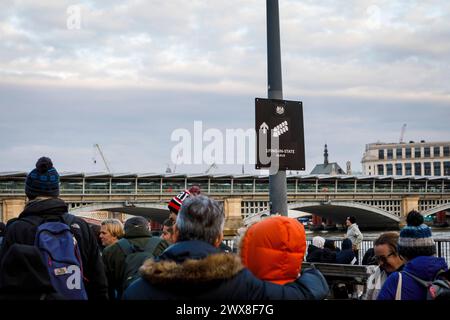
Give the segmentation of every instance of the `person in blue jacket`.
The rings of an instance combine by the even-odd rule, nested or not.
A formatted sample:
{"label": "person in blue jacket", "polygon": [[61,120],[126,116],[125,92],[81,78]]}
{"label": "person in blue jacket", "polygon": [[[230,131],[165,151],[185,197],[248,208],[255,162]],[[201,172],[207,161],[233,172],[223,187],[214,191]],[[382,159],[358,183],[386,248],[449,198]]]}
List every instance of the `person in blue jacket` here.
{"label": "person in blue jacket", "polygon": [[221,251],[218,247],[222,241],[225,215],[222,206],[217,202],[207,197],[200,195],[196,197],[191,197],[184,202],[178,215],[174,227],[174,235],[176,242],[166,249],[159,258],[147,260],[140,269],[141,277],[132,283],[123,294],[123,300],[168,300],[189,299],[212,300],[319,300],[327,297],[329,290],[326,280],[320,272],[314,269],[309,269],[305,271],[294,281],[284,285],[280,285],[258,279],[242,264],[238,255]]}
{"label": "person in blue jacket", "polygon": [[[427,294],[426,288],[408,274],[411,274],[425,281],[433,281],[440,270],[447,271],[448,267],[444,258],[435,257],[436,250],[435,243],[432,237],[431,229],[427,225],[423,224],[424,218],[418,211],[411,211],[407,217],[407,226],[401,230],[398,245],[398,252],[407,262],[402,271],[393,273],[388,277],[379,294],[377,300],[426,300]],[[399,281],[399,275],[401,272],[401,281]]]}

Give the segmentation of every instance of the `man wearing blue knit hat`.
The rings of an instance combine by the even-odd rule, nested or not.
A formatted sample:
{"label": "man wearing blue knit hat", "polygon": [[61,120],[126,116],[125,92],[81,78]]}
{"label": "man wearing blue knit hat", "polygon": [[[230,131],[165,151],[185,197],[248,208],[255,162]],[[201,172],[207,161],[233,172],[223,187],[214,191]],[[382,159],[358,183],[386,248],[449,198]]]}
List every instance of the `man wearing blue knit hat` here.
{"label": "man wearing blue knit hat", "polygon": [[417,279],[428,282],[433,281],[440,272],[444,272],[449,270],[444,258],[435,257],[436,251],[435,243],[432,237],[431,229],[427,225],[423,224],[424,220],[422,215],[416,211],[411,211],[407,217],[407,226],[401,230],[398,245],[398,253],[406,262],[402,271],[391,274],[384,284],[378,296],[377,300],[426,300],[427,296],[427,289]]}
{"label": "man wearing blue knit hat", "polygon": [[[25,194],[29,200],[19,217],[8,222],[1,252],[0,262],[3,268],[3,257],[8,256],[8,249],[16,244],[27,245],[34,245],[37,230],[48,222],[61,222],[69,226],[74,238],[74,243],[78,246],[82,264],[82,278],[88,299],[107,299],[107,281],[96,238],[86,221],[68,213],[68,205],[59,197],[59,175],[50,158],[46,157],[40,157],[37,162],[35,168],[28,174],[25,184]],[[13,286],[15,284],[0,283],[1,290],[9,288],[16,291],[21,289]],[[25,274],[22,279],[27,279]],[[58,271],[63,272],[62,267]]]}
{"label": "man wearing blue knit hat", "polygon": [[38,197],[59,197],[59,174],[53,166],[52,160],[47,157],[41,157],[36,164],[36,168],[31,171],[28,175],[26,179],[25,188],[25,193],[30,200],[34,200]]}

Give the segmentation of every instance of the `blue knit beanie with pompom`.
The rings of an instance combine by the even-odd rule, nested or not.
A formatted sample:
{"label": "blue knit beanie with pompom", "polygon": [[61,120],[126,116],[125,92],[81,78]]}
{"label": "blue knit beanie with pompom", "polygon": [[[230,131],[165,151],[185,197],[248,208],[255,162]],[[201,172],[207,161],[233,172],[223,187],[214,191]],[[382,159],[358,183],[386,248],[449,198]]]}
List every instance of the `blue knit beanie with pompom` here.
{"label": "blue knit beanie with pompom", "polygon": [[34,199],[39,196],[52,197],[59,197],[59,181],[60,183],[59,174],[53,166],[51,159],[47,157],[42,157],[38,159],[36,164],[36,168],[31,171],[28,175],[26,179],[25,188],[25,192],[27,196],[30,200]]}

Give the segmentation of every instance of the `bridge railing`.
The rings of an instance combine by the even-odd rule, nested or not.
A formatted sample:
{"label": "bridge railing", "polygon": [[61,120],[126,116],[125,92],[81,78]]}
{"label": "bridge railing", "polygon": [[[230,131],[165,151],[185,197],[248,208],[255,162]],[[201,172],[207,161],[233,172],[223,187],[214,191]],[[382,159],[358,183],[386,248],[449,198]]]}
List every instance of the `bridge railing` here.
{"label": "bridge railing", "polygon": [[[204,193],[221,195],[226,194],[269,194],[269,181],[268,177],[252,176],[244,178],[232,177],[225,178],[221,177],[217,178],[206,176],[201,178],[195,177],[167,177],[163,176],[151,178],[142,177],[126,178],[117,177],[106,174],[101,177],[91,176],[81,177],[61,177],[61,194],[147,194],[151,195],[176,193],[194,184],[201,185]],[[444,194],[450,192],[450,177],[406,177],[402,179],[392,176],[381,177],[353,176],[320,176],[312,177],[290,176],[287,179],[287,194],[292,195],[325,194],[331,195],[336,194],[372,194],[376,193],[400,195],[405,194]],[[12,194],[23,193],[26,173],[19,177],[0,175],[0,194]]]}
{"label": "bridge railing", "polygon": [[[450,264],[450,238],[446,239],[434,239],[436,247],[436,256],[445,258],[446,262]],[[376,239],[367,239],[362,241],[358,259],[359,264],[361,264],[363,257],[367,250],[373,247],[373,241]],[[237,247],[238,245],[234,239],[227,239],[223,241],[234,251],[237,251]],[[327,238],[327,239],[335,241],[335,245],[340,248],[342,244],[342,238]],[[307,239],[307,246],[312,244],[312,239]],[[306,259],[306,253],[305,255],[305,261]]]}
{"label": "bridge railing", "polygon": [[[450,261],[450,238],[448,239],[434,239],[436,248],[436,256],[445,258],[448,264]],[[373,241],[376,239],[366,239],[361,242],[361,247],[358,253],[358,261],[360,265],[365,254],[368,249],[373,248]],[[335,246],[341,248],[343,238],[327,238],[327,239],[335,241]],[[307,239],[307,245],[312,244],[312,239]],[[306,260],[306,254],[305,257]]]}

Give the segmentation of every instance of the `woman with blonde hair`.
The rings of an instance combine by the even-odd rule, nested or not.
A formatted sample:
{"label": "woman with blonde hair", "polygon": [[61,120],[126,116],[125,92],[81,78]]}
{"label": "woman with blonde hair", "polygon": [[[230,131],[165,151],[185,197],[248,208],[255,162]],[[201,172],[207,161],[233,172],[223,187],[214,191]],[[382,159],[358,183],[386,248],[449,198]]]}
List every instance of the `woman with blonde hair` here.
{"label": "woman with blonde hair", "polygon": [[124,236],[124,228],[122,223],[117,219],[106,219],[101,222],[101,227],[100,234],[99,236],[103,246],[106,247],[115,243],[121,238]]}

